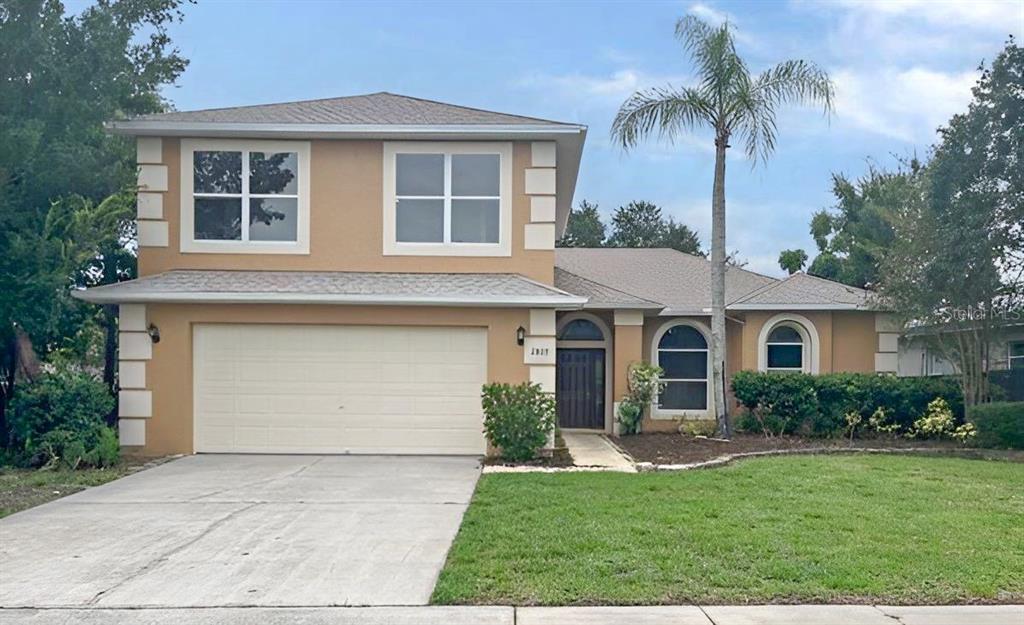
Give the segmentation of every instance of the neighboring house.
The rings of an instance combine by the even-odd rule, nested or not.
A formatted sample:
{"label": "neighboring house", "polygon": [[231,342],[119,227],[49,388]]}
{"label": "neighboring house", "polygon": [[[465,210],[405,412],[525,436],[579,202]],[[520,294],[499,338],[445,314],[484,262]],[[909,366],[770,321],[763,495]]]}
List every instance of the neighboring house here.
{"label": "neighboring house", "polygon": [[[944,357],[928,337],[929,332],[921,327],[906,332],[900,340],[898,362],[898,376],[916,376],[951,375],[959,372],[959,367]],[[1024,370],[1024,322],[1010,322],[999,328],[996,334],[997,338],[992,342],[989,349],[989,371]]]}
{"label": "neighboring house", "polygon": [[[324,453],[484,453],[479,387],[486,381],[533,382],[556,394],[561,426],[612,431],[614,404],[624,394],[629,363],[647,359],[664,367],[667,384],[644,429],[671,429],[678,418],[712,418],[709,358],[710,267],[707,260],[664,249],[553,249],[569,216],[586,127],[380,93],[344,98],[155,115],[108,123],[110,132],[137,137],[139,172],[138,221],[139,279],[74,293],[85,301],[120,305],[119,429],[122,444],[146,454],[209,452]],[[886,318],[871,311],[866,292],[798,273],[781,281],[733,267],[728,273],[728,369],[895,372],[897,337]]]}

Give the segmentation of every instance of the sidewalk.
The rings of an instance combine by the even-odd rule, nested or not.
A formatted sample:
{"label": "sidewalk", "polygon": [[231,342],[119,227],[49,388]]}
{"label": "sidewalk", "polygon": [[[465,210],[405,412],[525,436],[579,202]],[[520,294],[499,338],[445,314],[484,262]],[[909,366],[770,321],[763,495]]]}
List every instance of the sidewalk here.
{"label": "sidewalk", "polygon": [[1024,605],[895,607],[851,605],[766,605],[752,606],[556,607],[552,608],[532,608],[456,606],[396,607],[245,608],[103,609],[0,609],[0,625],[76,624],[95,625],[166,625],[185,623],[192,625],[292,624],[313,625],[585,625],[816,625],[1021,625],[1024,621]]}

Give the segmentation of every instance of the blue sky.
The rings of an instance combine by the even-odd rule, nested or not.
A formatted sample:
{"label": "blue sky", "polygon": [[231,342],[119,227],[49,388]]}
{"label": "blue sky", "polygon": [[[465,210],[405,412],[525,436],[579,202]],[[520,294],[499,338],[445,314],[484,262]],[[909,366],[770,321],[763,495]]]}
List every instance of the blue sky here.
{"label": "blue sky", "polygon": [[627,154],[611,144],[608,129],[619,104],[637,88],[690,82],[690,65],[673,35],[674,21],[689,12],[716,23],[727,18],[737,25],[740,51],[756,71],[792,57],[813,60],[826,68],[837,82],[836,115],[826,120],[819,111],[792,109],[780,116],[779,148],[768,165],[752,169],[738,152],[728,160],[728,244],[755,270],[779,275],[776,259],[781,248],[802,247],[814,256],[807,225],[813,211],[831,205],[830,173],[860,176],[872,162],[886,167],[900,157],[926,153],[939,125],[967,105],[980,61],[993,58],[1011,32],[1019,38],[1024,30],[1024,1],[945,2],[940,0],[727,2],[530,3],[494,2],[241,2],[202,0],[185,8],[185,21],[171,29],[172,38],[191,63],[178,85],[165,94],[181,110],[389,91],[471,106],[586,124],[590,128],[575,199],[597,202],[605,215],[632,199],[650,200],[698,231],[705,245],[709,240],[713,145],[702,133],[671,146],[648,143]]}

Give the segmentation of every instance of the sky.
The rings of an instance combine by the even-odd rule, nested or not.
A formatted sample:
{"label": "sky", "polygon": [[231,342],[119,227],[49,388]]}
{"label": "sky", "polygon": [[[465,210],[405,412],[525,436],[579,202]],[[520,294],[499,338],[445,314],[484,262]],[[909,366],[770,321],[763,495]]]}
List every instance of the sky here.
{"label": "sky", "polygon": [[887,0],[879,2],[840,0],[605,2],[370,2],[201,0],[184,8],[184,21],[171,27],[171,38],[191,63],[177,84],[164,92],[178,110],[290,101],[385,91],[493,110],[588,125],[589,129],[575,199],[596,202],[605,217],[630,200],[648,200],[696,230],[705,246],[709,243],[713,147],[711,136],[700,132],[669,145],[650,141],[627,153],[610,141],[609,128],[619,106],[635,90],[668,84],[685,85],[693,81],[690,62],[673,34],[676,20],[689,13],[716,24],[726,19],[735,25],[738,48],[754,72],[788,59],[812,60],[827,70],[836,84],[835,114],[825,117],[820,109],[786,108],[779,116],[779,144],[772,160],[755,168],[734,148],[727,162],[727,245],[754,270],[779,276],[778,255],[781,249],[800,248],[815,256],[808,225],[813,212],[833,205],[831,174],[859,177],[872,165],[891,168],[902,158],[926,155],[940,125],[968,105],[980,62],[992,60],[1011,33],[1019,39],[1024,31],[1024,1]]}

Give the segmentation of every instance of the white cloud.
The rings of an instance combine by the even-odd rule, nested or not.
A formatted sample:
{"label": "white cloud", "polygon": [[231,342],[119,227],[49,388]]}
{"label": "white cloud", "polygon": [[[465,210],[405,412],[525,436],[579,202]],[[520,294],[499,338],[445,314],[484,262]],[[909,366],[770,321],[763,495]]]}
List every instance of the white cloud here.
{"label": "white cloud", "polygon": [[838,0],[836,3],[852,13],[888,19],[898,19],[903,20],[909,17],[936,25],[956,28],[971,27],[1000,32],[1016,27],[1018,33],[1024,22],[1024,4],[1016,0]]}
{"label": "white cloud", "polygon": [[698,2],[690,6],[688,12],[693,15],[702,19],[714,25],[719,25],[727,21],[734,23],[736,20],[727,13],[719,11],[704,3]]}
{"label": "white cloud", "polygon": [[669,84],[679,85],[685,83],[685,78],[680,76],[659,76],[647,74],[634,68],[624,68],[605,75],[591,75],[579,73],[556,75],[537,73],[519,80],[519,86],[539,89],[549,92],[553,90],[561,95],[570,97],[582,104],[581,97],[596,98],[597,104],[607,106],[613,103],[616,107],[637,90]]}
{"label": "white cloud", "polygon": [[947,123],[953,114],[965,111],[971,98],[971,89],[978,77],[977,71],[957,72],[942,72],[914,66],[904,71],[891,68],[877,68],[870,70],[844,68],[831,73],[836,85],[836,123],[917,144],[929,144],[934,141],[936,128]]}

